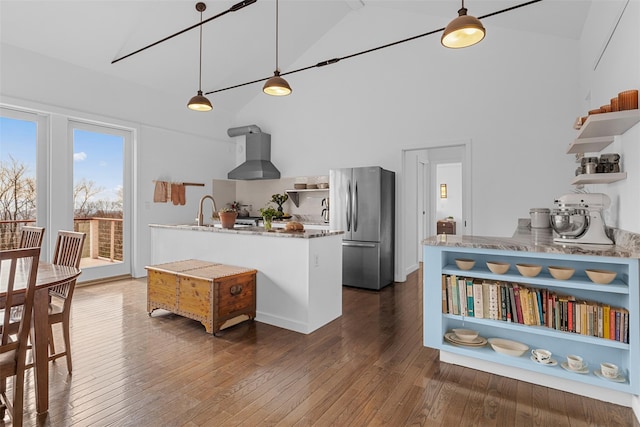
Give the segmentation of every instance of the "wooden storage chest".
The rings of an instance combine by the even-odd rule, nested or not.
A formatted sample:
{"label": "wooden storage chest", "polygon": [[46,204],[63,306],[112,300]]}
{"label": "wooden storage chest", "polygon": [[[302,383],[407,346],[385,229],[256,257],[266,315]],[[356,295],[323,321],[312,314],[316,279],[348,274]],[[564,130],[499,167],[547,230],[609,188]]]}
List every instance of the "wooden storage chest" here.
{"label": "wooden storage chest", "polygon": [[150,316],[155,309],[163,309],[201,322],[208,333],[216,334],[226,322],[228,327],[243,320],[254,319],[256,315],[256,270],[247,268],[197,260],[186,260],[145,267],[148,271],[147,290],[147,310]]}

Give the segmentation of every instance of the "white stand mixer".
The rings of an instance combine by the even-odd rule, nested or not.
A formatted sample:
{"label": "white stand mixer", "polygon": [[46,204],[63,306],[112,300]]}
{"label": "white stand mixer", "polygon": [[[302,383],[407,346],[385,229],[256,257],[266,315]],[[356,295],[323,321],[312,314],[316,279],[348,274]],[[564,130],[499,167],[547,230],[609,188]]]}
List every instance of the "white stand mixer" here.
{"label": "white stand mixer", "polygon": [[602,216],[602,211],[610,207],[611,201],[607,195],[602,193],[590,193],[582,194],[572,193],[561,196],[553,202],[558,207],[551,212],[551,226],[559,236],[554,238],[554,242],[563,243],[578,243],[612,245],[612,240],[607,236],[604,222]]}

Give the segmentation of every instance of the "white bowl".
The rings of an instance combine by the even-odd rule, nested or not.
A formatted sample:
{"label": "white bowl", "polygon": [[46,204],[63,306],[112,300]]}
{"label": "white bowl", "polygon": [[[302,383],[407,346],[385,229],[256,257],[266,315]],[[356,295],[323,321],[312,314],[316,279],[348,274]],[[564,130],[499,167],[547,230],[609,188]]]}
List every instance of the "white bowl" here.
{"label": "white bowl", "polygon": [[454,328],[453,331],[457,338],[465,342],[470,342],[474,341],[478,336],[480,332],[468,329],[466,329]]}
{"label": "white bowl", "polygon": [[516,266],[521,275],[527,277],[534,277],[538,275],[541,271],[542,270],[542,266],[540,265],[528,264],[516,264]]}
{"label": "white bowl", "polygon": [[475,261],[471,259],[455,259],[455,262],[458,268],[462,270],[469,270],[473,268],[475,264]]}
{"label": "white bowl", "polygon": [[508,263],[492,261],[487,261],[486,264],[489,269],[489,270],[495,274],[505,274],[508,270],[510,266],[510,264]]}
{"label": "white bowl", "polygon": [[585,271],[587,275],[594,283],[601,284],[608,284],[615,279],[617,273],[612,271],[593,269],[587,269]]}
{"label": "white bowl", "polygon": [[575,269],[568,267],[553,266],[549,266],[548,269],[550,273],[555,279],[560,280],[567,280],[571,278],[575,272]]}
{"label": "white bowl", "polygon": [[510,340],[499,338],[489,338],[488,341],[493,349],[497,352],[503,354],[515,357],[519,357],[529,350],[528,346],[522,343]]}

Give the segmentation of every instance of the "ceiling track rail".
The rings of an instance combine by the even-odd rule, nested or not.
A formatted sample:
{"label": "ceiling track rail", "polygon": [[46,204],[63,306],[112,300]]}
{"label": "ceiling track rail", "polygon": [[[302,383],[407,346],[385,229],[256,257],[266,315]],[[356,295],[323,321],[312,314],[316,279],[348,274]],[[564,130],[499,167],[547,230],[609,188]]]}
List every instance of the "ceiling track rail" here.
{"label": "ceiling track rail", "polygon": [[114,64],[122,60],[130,57],[147,49],[169,40],[177,36],[196,28],[200,27],[204,24],[223,16],[231,12],[235,12],[244,8],[256,2],[258,0],[244,0],[232,6],[227,10],[182,30],[164,38],[130,53],[119,58],[113,60],[110,64]]}

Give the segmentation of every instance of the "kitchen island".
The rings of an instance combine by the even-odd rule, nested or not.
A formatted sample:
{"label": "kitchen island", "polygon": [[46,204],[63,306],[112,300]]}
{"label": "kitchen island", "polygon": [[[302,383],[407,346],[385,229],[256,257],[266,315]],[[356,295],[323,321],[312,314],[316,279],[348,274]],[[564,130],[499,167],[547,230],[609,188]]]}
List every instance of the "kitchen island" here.
{"label": "kitchen island", "polygon": [[[553,243],[552,231],[520,227],[511,238],[442,235],[423,240],[424,279],[424,346],[440,349],[440,360],[626,406],[632,407],[637,417],[640,412],[640,321],[640,249],[640,238],[637,234],[614,231],[614,240],[625,245],[574,245]],[[566,300],[594,307],[609,307],[628,312],[628,339],[624,340],[596,334],[570,332],[550,323],[527,325],[506,318],[466,316],[449,312],[447,283],[463,278],[466,283],[495,283],[501,289],[519,288],[541,294],[552,293]],[[531,349],[542,348],[550,350],[555,363],[546,366],[531,360],[529,351],[518,357],[496,353],[489,345],[467,346],[458,344],[444,336],[455,327],[478,330],[481,337],[506,339],[523,343]],[[614,271],[618,274],[609,285],[594,284],[585,274],[585,269],[600,269]],[[572,372],[562,365],[570,353],[582,356],[589,365],[585,372]],[[621,368],[621,376],[614,381],[601,378],[599,370],[601,362],[613,362]],[[575,268],[575,274],[568,280],[556,280],[548,272],[549,265]],[[534,264],[542,266],[542,271],[534,277],[525,277],[518,272],[515,264]],[[495,274],[487,268],[486,261],[498,261],[511,264],[506,274]],[[456,264],[455,259],[473,259],[476,264],[469,270],[462,270]],[[559,314],[551,309],[552,316]]]}
{"label": "kitchen island", "polygon": [[284,230],[267,231],[259,227],[246,227],[231,229],[216,228],[211,226],[150,224],[151,264],[157,264],[194,259],[238,266],[257,270],[256,285],[257,303],[255,320],[301,333],[308,334],[342,315],[342,231],[307,230],[300,232],[288,232]]}

